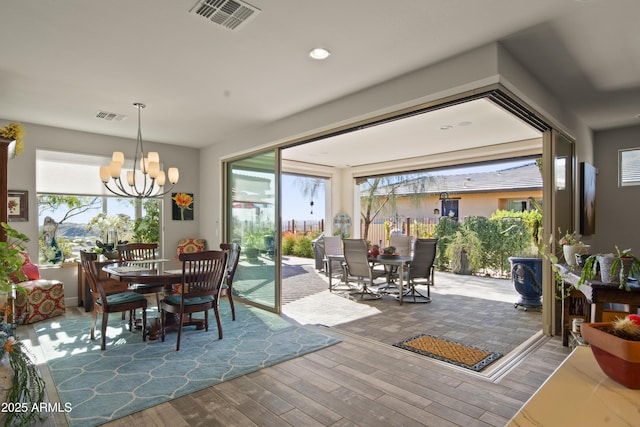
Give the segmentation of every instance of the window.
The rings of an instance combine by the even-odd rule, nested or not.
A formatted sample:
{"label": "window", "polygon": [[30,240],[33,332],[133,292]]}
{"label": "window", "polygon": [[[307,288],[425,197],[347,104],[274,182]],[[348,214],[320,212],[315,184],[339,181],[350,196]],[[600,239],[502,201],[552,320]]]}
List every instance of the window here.
{"label": "window", "polygon": [[619,150],[619,165],[618,169],[619,173],[619,186],[631,186],[640,185],[640,148],[632,148],[634,149]]}
{"label": "window", "polygon": [[[505,208],[504,209],[508,211],[521,212],[530,211],[537,208],[530,199],[503,199],[505,204]],[[537,203],[542,207],[542,200],[537,199]]]}
{"label": "window", "polygon": [[37,150],[36,187],[38,194],[38,217],[40,233],[39,243],[40,247],[39,263],[57,263],[66,260],[79,258],[79,251],[95,248],[98,241],[115,245],[120,241],[160,242],[160,221],[161,199],[145,199],[125,198],[108,195],[98,179],[98,165],[108,163],[108,158]]}

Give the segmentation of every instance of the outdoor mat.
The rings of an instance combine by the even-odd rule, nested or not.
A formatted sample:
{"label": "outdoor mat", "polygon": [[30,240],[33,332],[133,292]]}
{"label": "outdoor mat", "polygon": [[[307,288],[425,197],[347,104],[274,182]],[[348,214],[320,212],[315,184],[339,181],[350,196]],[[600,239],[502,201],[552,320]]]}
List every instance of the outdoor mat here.
{"label": "outdoor mat", "polygon": [[488,351],[449,340],[425,334],[421,334],[394,344],[394,346],[458,366],[466,368],[478,372],[502,356],[502,354]]}
{"label": "outdoor mat", "polygon": [[[74,317],[51,319],[33,325],[58,392],[61,406],[71,408],[66,414],[70,427],[86,427],[98,425],[257,370],[330,346],[341,341],[312,328],[294,325],[277,315],[236,302],[236,321],[232,321],[228,304],[220,304],[224,337],[219,341],[214,319],[208,332],[190,327],[183,328],[180,351],[175,350],[177,332],[168,333],[165,342],[158,340],[143,342],[139,331],[128,331],[128,325],[118,313],[110,314],[107,331],[107,350],[100,351],[99,319],[96,340],[89,340],[91,314]],[[216,318],[210,313],[210,320]]]}

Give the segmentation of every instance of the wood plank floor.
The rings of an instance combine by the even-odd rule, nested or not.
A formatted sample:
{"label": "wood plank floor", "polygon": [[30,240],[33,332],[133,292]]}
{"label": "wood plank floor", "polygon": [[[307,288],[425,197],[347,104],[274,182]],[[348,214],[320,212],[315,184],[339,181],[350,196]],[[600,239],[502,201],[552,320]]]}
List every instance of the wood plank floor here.
{"label": "wood plank floor", "polygon": [[343,343],[206,389],[109,423],[104,426],[287,426],[504,426],[570,352],[558,338],[549,339],[517,366],[496,382],[378,342],[345,335]]}
{"label": "wood plank floor", "polygon": [[[372,330],[383,329],[384,322],[407,329],[415,324],[435,326],[438,314],[454,312],[455,308],[443,306],[446,301],[459,306],[460,302],[453,297],[434,294],[441,304],[415,305],[391,306],[391,310],[382,310],[378,302],[379,313],[375,320],[365,318],[330,327],[310,326],[341,338],[342,342],[331,347],[214,386],[105,424],[105,426],[288,426],[504,426],[510,419],[567,356],[570,350],[562,345],[560,336],[537,341],[531,351],[490,377],[440,362],[391,346],[388,341],[391,334],[362,333],[368,323]],[[490,339],[498,346],[505,345],[519,333],[530,334],[530,330],[513,323],[511,333],[503,327]],[[511,316],[514,311],[512,306],[501,315],[495,310],[476,311],[476,323],[494,324],[496,316]],[[54,414],[44,421],[43,426],[67,426],[64,414]],[[44,365],[50,400],[55,401],[55,388]],[[453,336],[466,337],[467,331],[452,331]],[[321,286],[307,287],[316,297]],[[530,313],[519,317],[526,320]],[[504,336],[503,343],[496,337]]]}

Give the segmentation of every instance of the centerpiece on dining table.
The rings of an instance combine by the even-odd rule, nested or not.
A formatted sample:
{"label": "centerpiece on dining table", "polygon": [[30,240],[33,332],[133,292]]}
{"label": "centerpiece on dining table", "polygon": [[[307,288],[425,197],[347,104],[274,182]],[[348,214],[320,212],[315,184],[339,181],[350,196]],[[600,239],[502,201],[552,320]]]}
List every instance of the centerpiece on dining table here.
{"label": "centerpiece on dining table", "polygon": [[389,246],[382,249],[382,251],[378,256],[378,258],[396,258],[400,256],[396,251],[396,247],[393,246]]}

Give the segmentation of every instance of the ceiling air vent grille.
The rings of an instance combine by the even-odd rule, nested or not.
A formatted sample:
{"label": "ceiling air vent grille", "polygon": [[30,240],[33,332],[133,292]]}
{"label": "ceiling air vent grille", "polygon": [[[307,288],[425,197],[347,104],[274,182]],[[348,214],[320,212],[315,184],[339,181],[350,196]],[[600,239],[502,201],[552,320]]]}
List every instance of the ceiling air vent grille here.
{"label": "ceiling air vent grille", "polygon": [[243,26],[257,15],[260,9],[239,0],[199,0],[190,12],[203,17],[212,22],[231,30],[237,30]]}
{"label": "ceiling air vent grille", "polygon": [[110,121],[121,121],[127,118],[127,116],[123,114],[120,114],[103,111],[98,111],[96,114],[96,118],[105,120]]}

